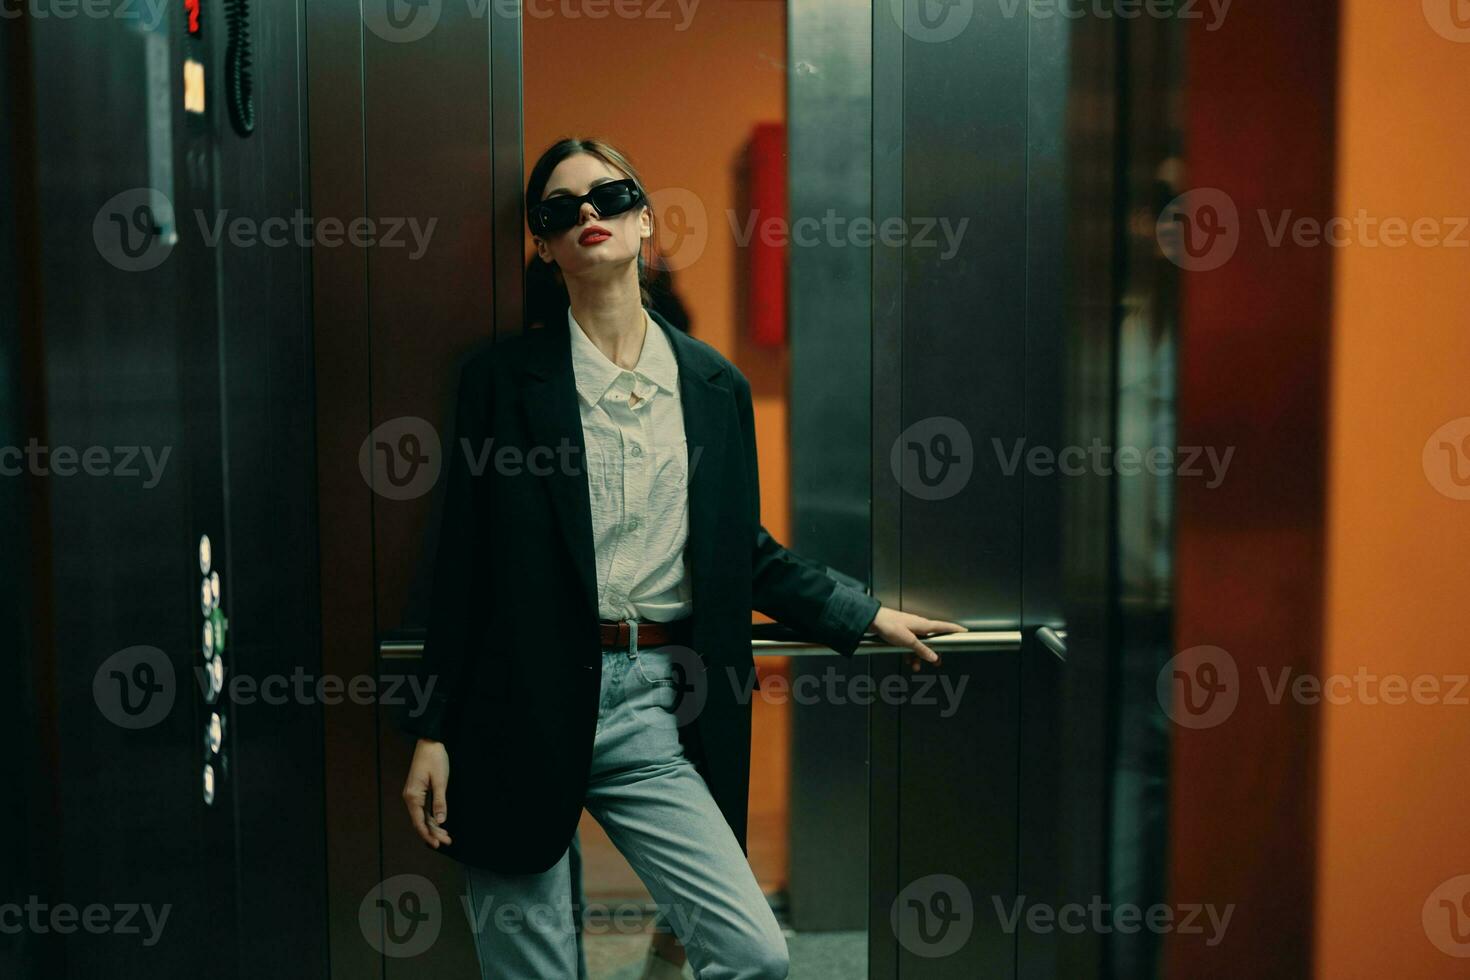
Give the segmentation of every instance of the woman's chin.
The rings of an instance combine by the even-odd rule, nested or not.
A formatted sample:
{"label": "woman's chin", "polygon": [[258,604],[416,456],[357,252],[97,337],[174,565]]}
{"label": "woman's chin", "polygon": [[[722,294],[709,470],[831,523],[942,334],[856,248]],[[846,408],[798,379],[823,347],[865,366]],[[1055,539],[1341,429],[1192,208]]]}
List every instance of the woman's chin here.
{"label": "woman's chin", "polygon": [[563,265],[563,274],[574,278],[593,279],[614,278],[619,275],[626,274],[628,268],[634,263],[635,257],[609,254],[603,255],[596,254],[595,250],[580,256],[574,265]]}

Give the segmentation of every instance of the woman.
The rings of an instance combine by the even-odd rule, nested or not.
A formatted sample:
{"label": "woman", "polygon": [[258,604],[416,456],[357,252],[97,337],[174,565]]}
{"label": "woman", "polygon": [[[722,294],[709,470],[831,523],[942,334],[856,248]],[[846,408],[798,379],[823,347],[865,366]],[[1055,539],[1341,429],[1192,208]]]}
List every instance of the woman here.
{"label": "woman", "polygon": [[[712,348],[673,329],[646,309],[644,250],[654,233],[654,215],[632,163],[604,141],[568,139],[547,149],[530,174],[525,202],[538,256],[560,269],[571,303],[566,319],[501,343],[470,362],[462,372],[425,658],[426,681],[434,685],[427,709],[405,724],[419,738],[403,795],[415,828],[425,842],[464,863],[483,976],[559,980],[580,974],[567,849],[584,806],[599,821],[647,887],[702,979],[785,977],[786,944],[744,856],[749,759],[752,607],[847,655],[867,630],[933,664],[939,659],[917,636],[963,628],[886,608],[783,548],[761,527],[751,388],[739,371]],[[454,834],[448,832],[450,758],[455,787]]]}

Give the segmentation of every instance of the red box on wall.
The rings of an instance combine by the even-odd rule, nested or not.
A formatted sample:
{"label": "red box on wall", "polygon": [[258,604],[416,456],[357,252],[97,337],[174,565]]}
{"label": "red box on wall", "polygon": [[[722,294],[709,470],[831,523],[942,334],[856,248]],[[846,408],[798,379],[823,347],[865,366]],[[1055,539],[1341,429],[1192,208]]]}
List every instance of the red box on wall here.
{"label": "red box on wall", "polygon": [[764,123],[756,126],[750,139],[748,152],[749,196],[753,232],[749,245],[749,308],[752,342],[759,346],[778,347],[786,342],[787,244],[787,174],[785,128],[783,123]]}

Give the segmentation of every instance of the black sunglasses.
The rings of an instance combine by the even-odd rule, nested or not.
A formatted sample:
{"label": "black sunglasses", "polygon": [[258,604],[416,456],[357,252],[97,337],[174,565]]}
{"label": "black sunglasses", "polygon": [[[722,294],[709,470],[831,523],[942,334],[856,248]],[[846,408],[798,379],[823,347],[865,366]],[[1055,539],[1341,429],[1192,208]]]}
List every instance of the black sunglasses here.
{"label": "black sunglasses", "polygon": [[566,195],[549,198],[530,208],[527,218],[531,231],[538,235],[545,235],[571,228],[578,223],[583,203],[591,203],[599,216],[605,218],[624,213],[644,202],[644,193],[633,179],[623,179],[600,184],[581,197]]}

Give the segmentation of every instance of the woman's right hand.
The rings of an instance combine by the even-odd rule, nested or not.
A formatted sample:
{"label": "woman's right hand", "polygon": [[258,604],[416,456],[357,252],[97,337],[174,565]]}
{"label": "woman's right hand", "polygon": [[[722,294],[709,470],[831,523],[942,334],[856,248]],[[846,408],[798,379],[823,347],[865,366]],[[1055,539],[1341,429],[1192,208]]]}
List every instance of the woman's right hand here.
{"label": "woman's right hand", "polygon": [[[449,773],[449,762],[446,746],[441,742],[422,738],[418,740],[403,793],[415,830],[430,847],[437,849],[442,844],[452,844],[451,836],[442,828],[447,819],[447,784]],[[428,811],[432,797],[432,813]]]}

